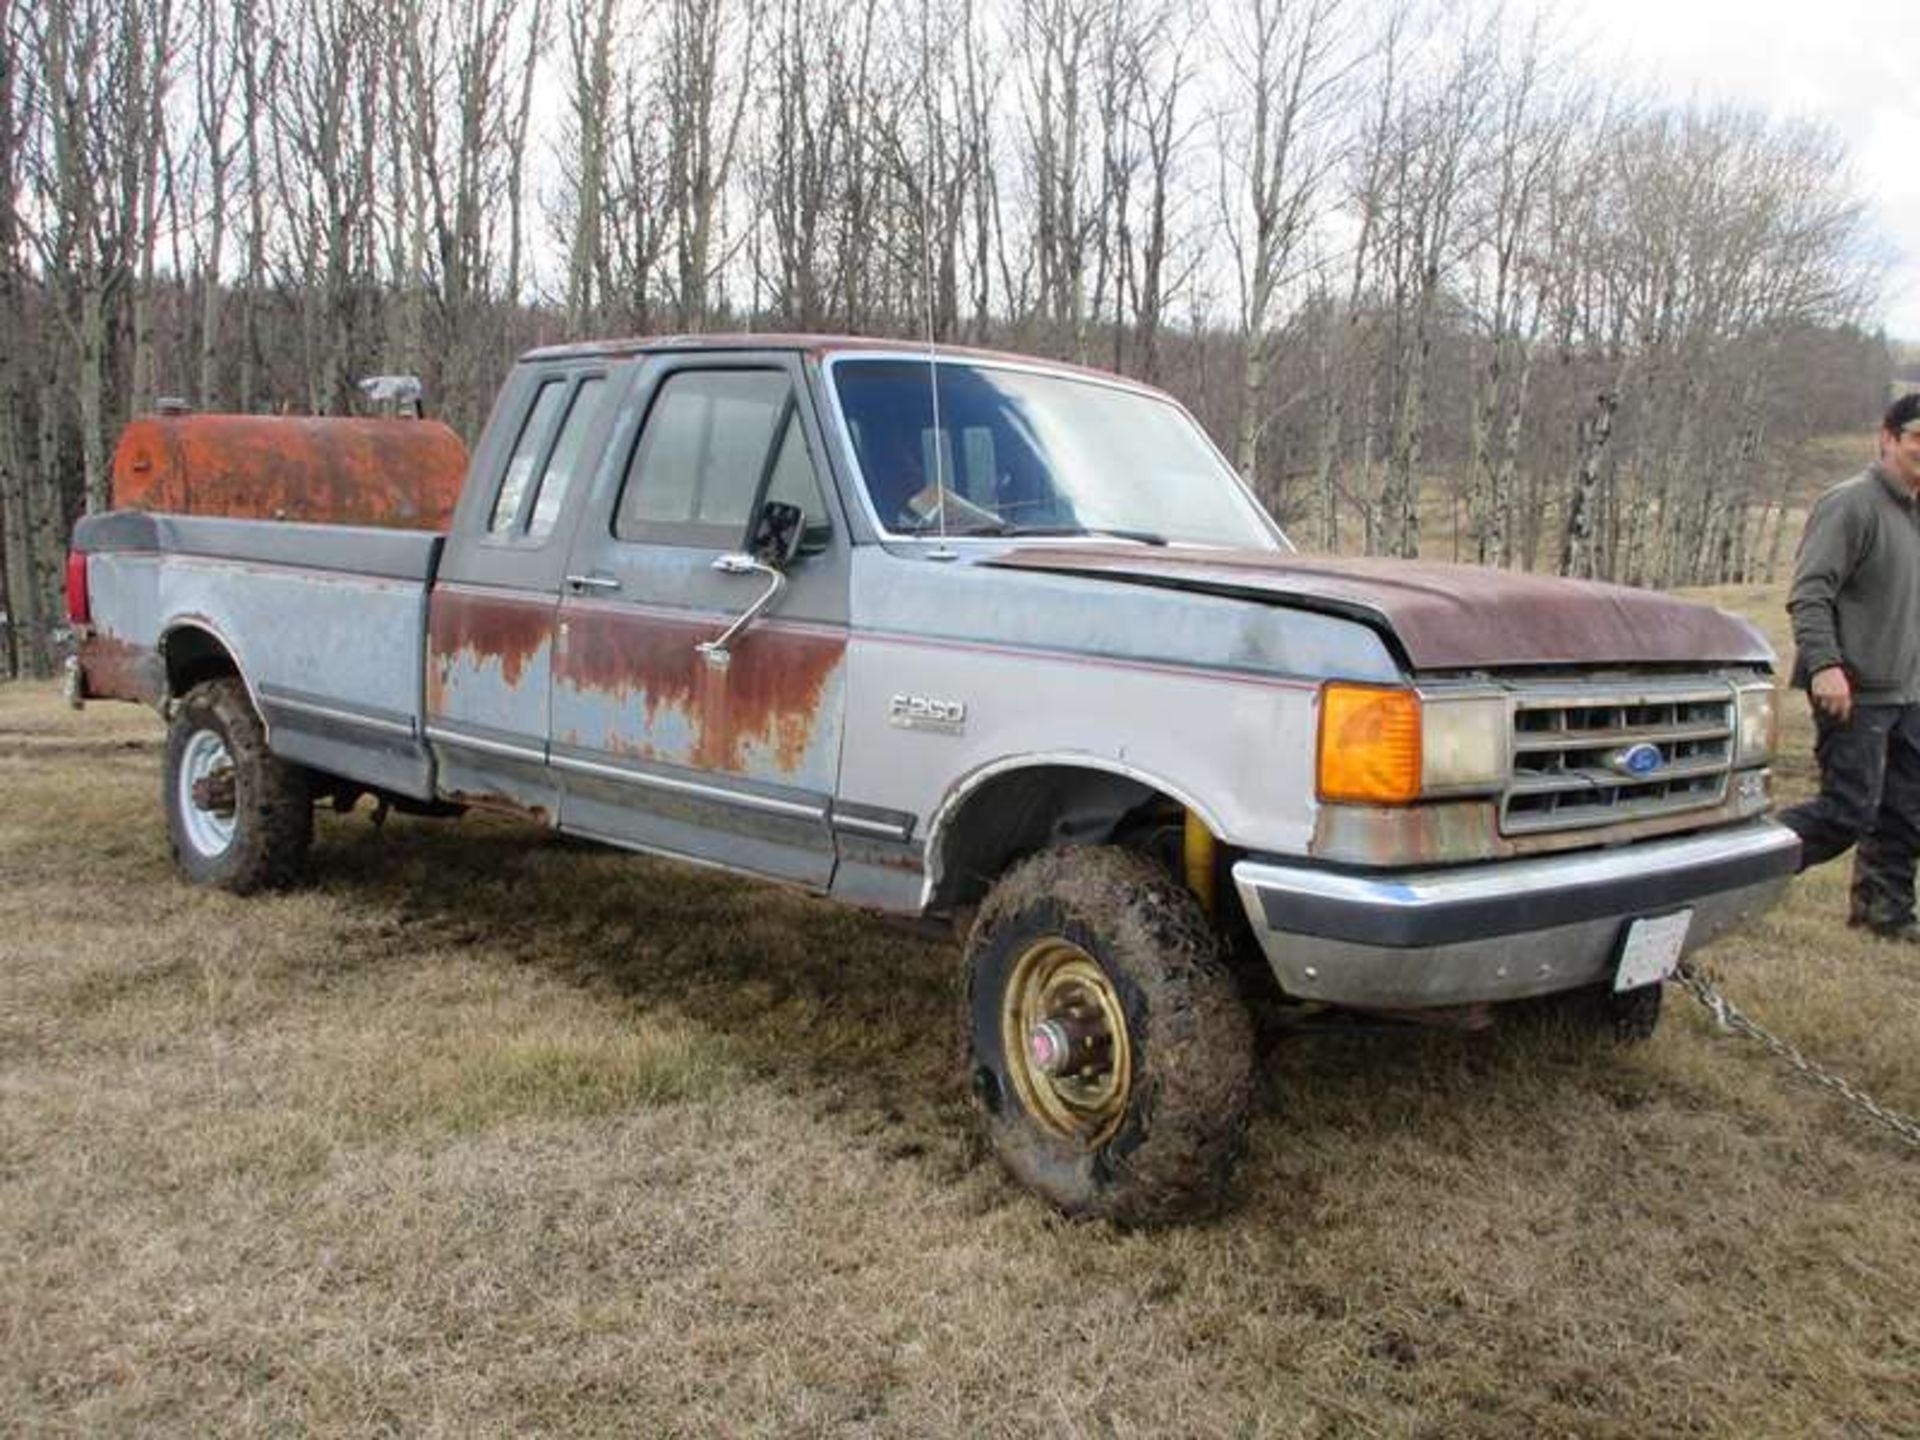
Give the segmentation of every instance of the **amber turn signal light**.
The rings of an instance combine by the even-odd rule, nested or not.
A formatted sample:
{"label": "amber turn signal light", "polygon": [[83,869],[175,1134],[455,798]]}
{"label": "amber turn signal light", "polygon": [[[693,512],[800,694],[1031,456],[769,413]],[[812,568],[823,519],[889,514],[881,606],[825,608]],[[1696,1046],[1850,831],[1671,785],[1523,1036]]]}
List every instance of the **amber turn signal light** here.
{"label": "amber turn signal light", "polygon": [[1320,800],[1403,805],[1419,798],[1422,777],[1421,712],[1419,697],[1410,690],[1330,683],[1322,688],[1316,787]]}

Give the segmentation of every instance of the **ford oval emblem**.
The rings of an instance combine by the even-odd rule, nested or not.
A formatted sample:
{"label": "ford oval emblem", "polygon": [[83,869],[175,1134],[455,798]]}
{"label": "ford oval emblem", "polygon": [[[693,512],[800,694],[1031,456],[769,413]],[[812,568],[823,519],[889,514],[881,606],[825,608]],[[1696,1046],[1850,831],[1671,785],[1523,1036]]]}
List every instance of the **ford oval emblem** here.
{"label": "ford oval emblem", "polygon": [[1623,775],[1639,778],[1649,776],[1662,767],[1663,759],[1658,746],[1648,742],[1641,742],[1612,753],[1608,758],[1609,767]]}

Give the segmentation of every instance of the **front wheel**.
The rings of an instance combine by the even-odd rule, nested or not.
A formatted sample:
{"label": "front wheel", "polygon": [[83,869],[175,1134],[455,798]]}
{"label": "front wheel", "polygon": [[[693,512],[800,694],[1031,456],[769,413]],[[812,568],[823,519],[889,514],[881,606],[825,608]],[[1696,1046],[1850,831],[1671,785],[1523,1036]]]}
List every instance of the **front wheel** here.
{"label": "front wheel", "polygon": [[170,721],[162,791],[172,853],[178,870],[189,882],[243,894],[293,880],[303,867],[313,838],[312,802],[307,772],[274,756],[267,748],[265,731],[239,678],[227,676],[196,685],[179,704]]}
{"label": "front wheel", "polygon": [[1244,1138],[1251,1096],[1252,1040],[1249,1019],[1204,915],[1191,895],[1147,858],[1115,848],[1072,848],[1041,853],[1007,873],[988,895],[969,935],[966,1019],[970,1078],[977,1108],[992,1148],[1011,1175],[1068,1215],[1147,1225],[1204,1215],[1223,1202]]}

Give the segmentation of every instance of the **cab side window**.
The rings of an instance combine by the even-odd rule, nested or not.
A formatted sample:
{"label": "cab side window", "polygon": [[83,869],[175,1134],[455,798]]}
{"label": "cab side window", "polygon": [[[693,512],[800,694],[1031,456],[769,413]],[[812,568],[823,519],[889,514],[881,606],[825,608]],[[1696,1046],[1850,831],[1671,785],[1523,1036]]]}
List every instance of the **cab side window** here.
{"label": "cab side window", "polygon": [[542,452],[567,394],[567,385],[559,378],[541,384],[516,440],[487,527],[490,534],[504,534],[511,530],[537,460]]}
{"label": "cab side window", "polygon": [[584,445],[605,381],[603,374],[580,377],[557,376],[542,383],[522,425],[488,521],[487,532],[493,537],[543,539],[552,531],[578,471],[585,464]]}
{"label": "cab side window", "polygon": [[800,505],[810,524],[824,521],[826,513],[803,429],[794,410],[792,384],[785,372],[770,370],[688,370],[668,375],[654,399],[630,464],[615,517],[614,535],[623,540],[730,548],[742,545],[756,497],[765,482],[768,496]]}
{"label": "cab side window", "polygon": [[551,532],[571,488],[588,461],[584,449],[585,439],[605,382],[603,377],[591,376],[581,381],[575,390],[559,435],[537,485],[528,520],[527,533],[531,538],[542,538]]}

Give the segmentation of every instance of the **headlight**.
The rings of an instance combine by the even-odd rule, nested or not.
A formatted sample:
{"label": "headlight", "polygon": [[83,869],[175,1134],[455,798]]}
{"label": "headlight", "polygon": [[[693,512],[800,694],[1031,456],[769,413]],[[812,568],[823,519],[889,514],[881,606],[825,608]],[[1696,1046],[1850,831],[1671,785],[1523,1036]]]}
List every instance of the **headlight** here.
{"label": "headlight", "polygon": [[1422,695],[1414,690],[1334,683],[1322,687],[1317,779],[1320,800],[1374,804],[1405,804],[1426,796],[1483,792],[1499,788],[1506,781],[1510,721],[1505,697]]}
{"label": "headlight", "polygon": [[1778,731],[1777,690],[1770,681],[1741,687],[1738,692],[1736,741],[1733,766],[1740,768],[1763,764],[1770,760],[1776,747]]}
{"label": "headlight", "polygon": [[1450,696],[1429,694],[1423,697],[1423,760],[1422,793],[1428,796],[1486,792],[1502,788],[1509,778],[1511,719],[1507,698],[1497,695]]}

